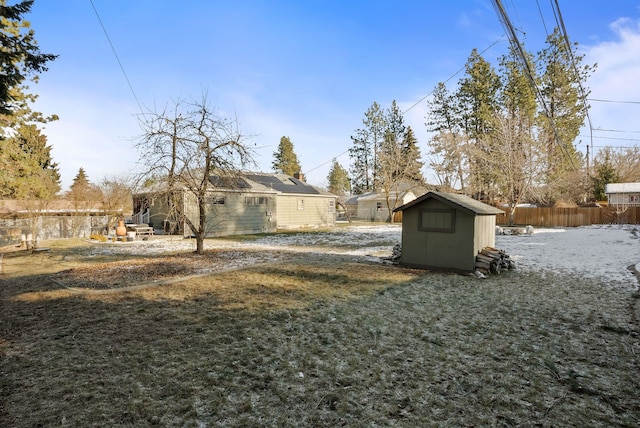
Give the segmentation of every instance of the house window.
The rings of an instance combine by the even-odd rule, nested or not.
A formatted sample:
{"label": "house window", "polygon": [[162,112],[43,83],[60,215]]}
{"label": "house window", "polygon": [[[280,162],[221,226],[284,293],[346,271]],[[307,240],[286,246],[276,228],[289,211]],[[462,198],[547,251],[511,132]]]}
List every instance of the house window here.
{"label": "house window", "polygon": [[453,209],[433,209],[431,210],[421,210],[419,220],[419,230],[424,231],[448,233],[455,233],[455,217],[456,211]]}
{"label": "house window", "polygon": [[212,205],[225,205],[226,203],[226,196],[212,196],[208,198],[207,198],[206,202]]}
{"label": "house window", "polygon": [[266,205],[267,203],[267,198],[265,197],[258,197],[254,196],[252,197],[246,197],[245,200],[245,205],[250,206],[262,205]]}
{"label": "house window", "polygon": [[304,210],[304,199],[300,198],[299,200],[298,198],[297,209],[300,210]]}
{"label": "house window", "polygon": [[382,211],[382,202],[376,202],[376,211]]}
{"label": "house window", "polygon": [[335,212],[335,201],[334,199],[330,199],[328,202],[329,206],[329,212]]}
{"label": "house window", "polygon": [[629,195],[629,203],[640,203],[640,195]]}

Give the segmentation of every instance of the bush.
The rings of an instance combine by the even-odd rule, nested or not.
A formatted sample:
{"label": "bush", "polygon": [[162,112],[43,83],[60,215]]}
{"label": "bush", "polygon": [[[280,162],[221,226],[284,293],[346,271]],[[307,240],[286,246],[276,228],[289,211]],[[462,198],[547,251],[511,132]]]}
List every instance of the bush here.
{"label": "bush", "polygon": [[96,233],[95,233],[90,236],[90,239],[95,240],[97,240],[101,242],[105,242],[107,241],[107,237],[102,234]]}

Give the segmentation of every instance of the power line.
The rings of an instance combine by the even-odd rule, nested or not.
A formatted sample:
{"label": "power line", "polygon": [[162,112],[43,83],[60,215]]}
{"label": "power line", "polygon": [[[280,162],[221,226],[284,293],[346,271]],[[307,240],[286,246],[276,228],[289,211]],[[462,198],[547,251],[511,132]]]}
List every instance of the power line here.
{"label": "power line", "polygon": [[538,0],[536,0],[536,3],[541,20],[546,34],[548,38],[549,34],[547,27],[542,11]]}
{"label": "power line", "polygon": [[604,132],[608,132],[627,133],[640,133],[640,131],[631,131],[621,130],[609,129],[595,128],[594,131]]}
{"label": "power line", "polygon": [[516,54],[519,58],[522,64],[524,73],[526,75],[535,94],[543,108],[545,114],[548,119],[554,134],[556,141],[565,153],[570,163],[573,170],[578,171],[565,143],[561,139],[554,120],[546,101],[534,78],[534,74],[528,61],[524,50],[515,32],[515,30],[502,4],[501,0],[493,0],[494,7],[508,35],[510,42],[513,47]]}
{"label": "power line", "polygon": [[[608,140],[627,141],[636,141],[640,142],[640,139],[626,138],[607,137],[601,136],[594,136],[591,138],[604,139]],[[587,136],[580,135],[580,137],[587,138]]]}
{"label": "power line", "polygon": [[[403,110],[403,115],[415,107],[431,95],[436,90],[434,89],[411,106],[404,111]],[[468,60],[463,66],[442,83],[447,83],[462,71],[466,69],[469,62]],[[502,36],[478,54],[481,55],[483,54],[494,46],[498,43],[504,40],[504,33]]]}
{"label": "power line", "polygon": [[579,88],[584,109],[585,109],[587,119],[589,126],[591,142],[593,138],[593,128],[589,112],[589,106],[587,105],[586,94],[582,84],[581,78],[578,70],[573,52],[559,6],[558,0],[552,0],[555,7],[554,12],[555,19],[561,29],[566,46]]}
{"label": "power line", "polygon": [[612,103],[631,104],[640,104],[640,101],[632,101],[616,100],[598,99],[591,98],[587,99],[590,101],[601,102]]}
{"label": "power line", "polygon": [[105,35],[107,40],[118,63],[126,81],[131,91],[141,113],[144,112],[141,105],[130,81],[122,63],[113,44],[111,40],[104,24],[93,2],[93,0],[89,0],[92,7],[95,13]]}
{"label": "power line", "polygon": [[307,174],[316,170],[329,163],[334,161],[335,160],[350,151],[349,150],[348,148],[347,150],[334,157],[328,161],[325,162],[305,172],[304,174]]}
{"label": "power line", "polygon": [[[336,159],[349,152],[349,148],[343,152],[329,160],[305,172],[304,174],[307,174],[316,170],[332,162]],[[436,90],[434,89],[411,106],[402,112],[403,115],[415,107],[422,102],[431,95]],[[447,83],[462,71],[466,68],[469,62],[467,61],[463,66],[449,77],[442,83]],[[503,35],[482,51],[480,52],[480,56],[498,43],[504,40],[504,33]]]}

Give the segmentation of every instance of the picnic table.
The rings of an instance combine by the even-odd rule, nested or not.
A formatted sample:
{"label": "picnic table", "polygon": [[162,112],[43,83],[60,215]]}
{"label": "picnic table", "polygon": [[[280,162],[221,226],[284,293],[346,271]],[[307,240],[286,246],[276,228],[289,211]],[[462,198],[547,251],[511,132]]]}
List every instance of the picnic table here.
{"label": "picnic table", "polygon": [[136,237],[139,236],[143,235],[152,236],[154,233],[154,229],[147,224],[127,224],[127,230],[131,231],[136,233]]}

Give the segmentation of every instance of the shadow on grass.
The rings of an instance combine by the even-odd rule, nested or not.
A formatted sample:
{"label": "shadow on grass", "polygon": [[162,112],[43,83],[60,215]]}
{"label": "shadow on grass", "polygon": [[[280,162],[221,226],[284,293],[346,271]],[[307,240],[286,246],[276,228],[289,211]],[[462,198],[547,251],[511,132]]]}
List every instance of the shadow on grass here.
{"label": "shadow on grass", "polygon": [[17,276],[2,282],[1,369],[0,404],[0,425],[17,427],[65,425],[78,426],[326,426],[347,425],[463,426],[528,425],[533,422],[545,426],[634,426],[640,416],[637,379],[629,375],[637,365],[638,340],[600,326],[634,329],[623,322],[629,302],[605,293],[587,280],[518,274],[482,281],[456,275],[430,274],[380,265],[365,265],[338,257],[314,259],[307,257],[225,272],[180,283],[117,293],[71,293],[48,280],[48,275]]}

